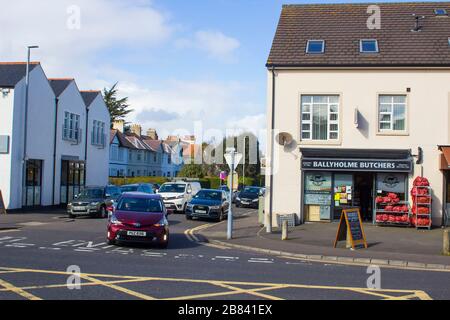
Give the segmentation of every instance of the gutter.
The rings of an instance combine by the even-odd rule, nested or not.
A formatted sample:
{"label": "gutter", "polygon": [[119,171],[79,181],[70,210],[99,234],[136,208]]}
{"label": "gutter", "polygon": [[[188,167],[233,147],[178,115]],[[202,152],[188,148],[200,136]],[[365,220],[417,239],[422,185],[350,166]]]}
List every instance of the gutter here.
{"label": "gutter", "polygon": [[271,67],[272,75],[272,102],[271,133],[271,149],[270,172],[270,179],[269,208],[269,221],[267,222],[266,229],[267,233],[272,233],[273,206],[273,195],[274,191],[273,184],[273,170],[274,146],[275,140],[274,142],[275,119],[275,88],[276,90],[275,81],[276,77],[275,76],[275,67]]}
{"label": "gutter", "polygon": [[85,152],[84,159],[85,163],[84,170],[84,185],[86,185],[86,179],[87,165],[87,161],[88,151],[87,153],[88,145],[88,133],[89,115],[89,108],[90,107],[86,106],[86,119],[85,132],[86,130],[85,137]]}
{"label": "gutter", "polygon": [[391,64],[323,64],[319,63],[303,64],[281,64],[267,63],[266,68],[274,70],[274,68],[283,69],[342,69],[381,69],[379,68],[388,69],[441,69],[446,70],[450,69],[450,64]]}
{"label": "gutter", "polygon": [[58,113],[59,101],[58,97],[55,97],[55,110],[54,129],[54,137],[53,156],[53,169],[54,175],[53,173],[52,190],[52,205],[55,205],[55,196],[56,176],[56,155],[57,135],[57,125]]}

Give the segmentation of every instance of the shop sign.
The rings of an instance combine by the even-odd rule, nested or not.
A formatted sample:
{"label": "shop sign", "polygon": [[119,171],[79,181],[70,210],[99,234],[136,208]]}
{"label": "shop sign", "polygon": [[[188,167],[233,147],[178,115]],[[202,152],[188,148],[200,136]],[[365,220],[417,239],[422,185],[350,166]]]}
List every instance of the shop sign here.
{"label": "shop sign", "polygon": [[316,170],[339,171],[362,171],[385,172],[412,172],[413,167],[412,160],[357,160],[323,159],[302,159],[302,170]]}
{"label": "shop sign", "polygon": [[331,204],[332,197],[330,193],[305,193],[305,198],[304,203],[307,205],[317,205],[330,206]]}
{"label": "shop sign", "polygon": [[360,211],[358,208],[354,209],[343,210],[341,216],[334,246],[336,249],[338,241],[349,240],[352,248],[354,249],[358,246],[362,245],[367,249],[368,247],[362,223]]}

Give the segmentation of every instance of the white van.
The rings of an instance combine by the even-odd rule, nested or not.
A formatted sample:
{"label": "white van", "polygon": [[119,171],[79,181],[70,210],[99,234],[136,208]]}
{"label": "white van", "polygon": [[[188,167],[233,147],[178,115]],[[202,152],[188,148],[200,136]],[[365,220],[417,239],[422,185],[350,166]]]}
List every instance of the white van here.
{"label": "white van", "polygon": [[161,196],[167,209],[172,210],[179,212],[184,212],[187,204],[192,198],[194,196],[201,190],[201,186],[199,182],[183,181],[176,181],[172,182],[169,182],[162,184],[158,192]]}

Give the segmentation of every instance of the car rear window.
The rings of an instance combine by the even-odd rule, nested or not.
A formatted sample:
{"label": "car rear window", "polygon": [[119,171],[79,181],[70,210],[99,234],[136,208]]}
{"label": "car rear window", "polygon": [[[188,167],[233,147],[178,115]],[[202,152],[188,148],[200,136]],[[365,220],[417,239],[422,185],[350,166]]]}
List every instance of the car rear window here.
{"label": "car rear window", "polygon": [[116,209],[120,211],[137,212],[163,212],[163,207],[159,199],[141,198],[137,198],[125,197],[120,200]]}
{"label": "car rear window", "polygon": [[196,199],[215,200],[221,200],[223,192],[221,191],[199,191],[194,198]]}

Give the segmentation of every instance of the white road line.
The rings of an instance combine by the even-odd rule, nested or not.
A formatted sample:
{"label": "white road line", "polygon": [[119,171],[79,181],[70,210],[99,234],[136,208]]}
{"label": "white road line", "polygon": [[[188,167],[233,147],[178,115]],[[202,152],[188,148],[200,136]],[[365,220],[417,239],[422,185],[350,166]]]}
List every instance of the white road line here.
{"label": "white road line", "polygon": [[61,248],[55,248],[43,247],[39,247],[39,249],[44,250],[53,250],[58,251],[56,250],[61,250]]}
{"label": "white road line", "polygon": [[52,244],[54,246],[65,246],[73,243],[74,242],[78,241],[76,240],[67,240],[69,241],[64,241]]}
{"label": "white road line", "polygon": [[108,249],[114,247],[114,245],[111,245],[107,246],[101,248],[103,249]]}
{"label": "white road line", "polygon": [[35,244],[19,243],[15,243],[11,244],[5,245],[7,247],[22,247],[20,248],[35,246]]}

